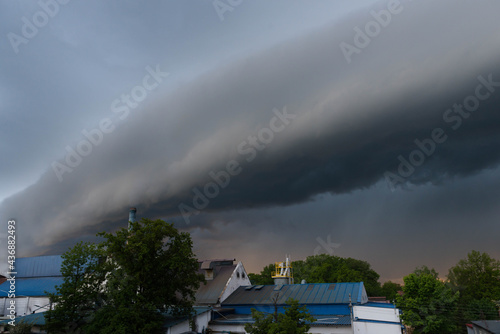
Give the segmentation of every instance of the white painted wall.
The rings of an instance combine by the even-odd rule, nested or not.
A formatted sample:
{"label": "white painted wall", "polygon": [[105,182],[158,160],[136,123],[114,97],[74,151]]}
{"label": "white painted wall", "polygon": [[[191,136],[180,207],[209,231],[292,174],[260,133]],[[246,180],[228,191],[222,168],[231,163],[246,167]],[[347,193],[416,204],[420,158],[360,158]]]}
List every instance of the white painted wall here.
{"label": "white painted wall", "polygon": [[[315,334],[353,334],[352,330],[350,326],[335,327],[327,326],[315,326],[310,329],[308,333]],[[243,325],[211,325],[210,327],[214,333],[235,333],[242,334],[246,333]]]}
{"label": "white painted wall", "polygon": [[399,310],[396,308],[372,307],[371,306],[355,305],[353,308],[353,313],[354,319],[359,318],[359,319],[370,320],[384,321],[393,322],[400,322],[399,314]]}
{"label": "white painted wall", "polygon": [[237,265],[231,276],[226,284],[226,286],[223,291],[220,297],[220,304],[227,298],[240,286],[244,286],[251,285],[251,283],[241,261]]}
{"label": "white painted wall", "polygon": [[[48,310],[49,305],[48,305],[50,301],[48,297],[15,297],[16,304],[15,304],[17,316],[23,316],[29,314],[43,312]],[[10,306],[10,298],[0,298],[0,315],[7,315],[10,311],[6,309]],[[34,306],[38,304],[40,306]]]}
{"label": "white painted wall", "polygon": [[[356,334],[401,334],[401,327],[399,314],[399,310],[394,308],[373,307],[367,306],[357,305],[353,307],[353,315],[354,319],[353,326],[353,332]],[[392,322],[394,324],[359,321],[356,320],[368,320]]]}

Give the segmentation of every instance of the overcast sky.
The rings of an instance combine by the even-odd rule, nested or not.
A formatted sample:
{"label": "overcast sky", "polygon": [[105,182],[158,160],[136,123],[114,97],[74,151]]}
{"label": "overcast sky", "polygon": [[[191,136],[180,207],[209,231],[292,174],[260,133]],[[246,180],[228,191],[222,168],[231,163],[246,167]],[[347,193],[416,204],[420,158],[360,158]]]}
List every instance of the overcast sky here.
{"label": "overcast sky", "polygon": [[397,280],[422,264],[435,268],[444,277],[450,267],[474,248],[500,259],[498,244],[500,207],[500,43],[499,1],[470,1],[348,0],[326,1],[203,0],[195,1],[116,1],[42,0],[0,2],[0,153],[1,183],[0,194],[1,244],[5,244],[8,219],[17,219],[17,256],[60,254],[79,240],[93,240],[98,231],[112,231],[127,224],[129,207],[136,206],[138,217],[162,218],[191,233],[198,258],[237,258],[251,273],[290,254],[294,261],[320,252],[367,260],[384,280]]}

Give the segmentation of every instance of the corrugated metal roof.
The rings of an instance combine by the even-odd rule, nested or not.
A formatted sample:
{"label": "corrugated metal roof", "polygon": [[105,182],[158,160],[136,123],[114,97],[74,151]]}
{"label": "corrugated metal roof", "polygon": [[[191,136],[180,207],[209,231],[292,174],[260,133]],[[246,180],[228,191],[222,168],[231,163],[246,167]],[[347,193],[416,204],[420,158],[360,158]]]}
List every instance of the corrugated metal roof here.
{"label": "corrugated metal roof", "polygon": [[230,307],[233,305],[270,305],[274,304],[273,298],[278,297],[277,304],[284,305],[289,298],[297,299],[300,304],[348,304],[350,294],[352,303],[363,304],[367,302],[367,298],[366,291],[362,282],[357,283],[328,283],[283,285],[280,291],[274,291],[276,285],[265,285],[261,290],[251,289],[247,290],[245,286],[241,286],[230,295],[223,303],[223,307]]}
{"label": "corrugated metal roof", "polygon": [[51,256],[28,257],[24,258],[17,258],[15,264],[15,268],[17,273],[16,277],[19,278],[38,277],[42,277],[61,276],[61,270],[60,272],[62,261],[63,261],[60,255],[53,255]]}
{"label": "corrugated metal roof", "polygon": [[201,284],[195,296],[196,304],[206,304],[213,305],[217,303],[228,281],[235,269],[237,265],[232,265],[228,266],[214,266],[214,276],[215,276],[213,280],[208,280],[206,284]]}
{"label": "corrugated metal roof", "polygon": [[[38,312],[40,313],[31,314],[24,316],[15,318],[15,322],[16,324],[22,321],[35,325],[40,326],[45,325],[45,312]],[[1,319],[0,324],[4,325],[9,324],[7,323],[13,320],[9,319],[5,319],[7,320],[2,320]]]}
{"label": "corrugated metal roof", "polygon": [[[23,296],[33,297],[38,296],[44,296],[46,295],[45,291],[52,293],[56,293],[55,286],[63,284],[63,277],[52,277],[30,278],[17,278],[16,276],[15,285],[16,285],[15,294],[20,297]],[[10,282],[8,281],[0,285],[0,297],[7,297],[10,286]]]}

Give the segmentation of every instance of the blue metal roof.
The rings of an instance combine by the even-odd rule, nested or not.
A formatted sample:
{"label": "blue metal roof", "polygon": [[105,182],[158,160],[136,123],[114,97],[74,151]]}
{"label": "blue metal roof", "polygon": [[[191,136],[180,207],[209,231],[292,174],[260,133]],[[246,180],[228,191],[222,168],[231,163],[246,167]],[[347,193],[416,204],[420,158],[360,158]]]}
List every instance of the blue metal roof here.
{"label": "blue metal roof", "polygon": [[[40,313],[30,314],[25,316],[17,317],[15,319],[15,323],[17,324],[21,321],[32,324],[32,325],[36,325],[40,326],[45,325],[45,312],[38,312]],[[5,325],[9,323],[8,322],[12,321],[11,319],[7,319],[5,320],[1,320],[0,323],[1,325]]]}
{"label": "blue metal roof", "polygon": [[[55,286],[63,284],[63,277],[52,277],[30,278],[16,278],[15,283],[15,295],[20,297],[23,296],[33,297],[38,296],[44,296],[46,295],[45,291],[52,293],[56,293]],[[0,297],[7,297],[10,286],[10,282],[6,281],[0,285]]]}
{"label": "blue metal roof", "polygon": [[222,304],[223,307],[231,307],[237,305],[274,305],[273,298],[278,297],[277,305],[285,305],[287,300],[291,298],[298,300],[300,304],[308,305],[323,304],[347,304],[350,302],[349,297],[353,304],[363,304],[368,302],[366,291],[362,282],[355,283],[328,283],[306,284],[299,284],[283,285],[280,291],[275,291],[275,285],[267,285],[258,290],[254,288],[248,289],[244,285],[237,288]]}
{"label": "blue metal roof", "polygon": [[42,277],[61,276],[61,270],[60,272],[62,261],[63,261],[60,255],[53,255],[49,256],[29,257],[21,258],[17,258],[15,264],[15,270],[17,273],[16,278]]}

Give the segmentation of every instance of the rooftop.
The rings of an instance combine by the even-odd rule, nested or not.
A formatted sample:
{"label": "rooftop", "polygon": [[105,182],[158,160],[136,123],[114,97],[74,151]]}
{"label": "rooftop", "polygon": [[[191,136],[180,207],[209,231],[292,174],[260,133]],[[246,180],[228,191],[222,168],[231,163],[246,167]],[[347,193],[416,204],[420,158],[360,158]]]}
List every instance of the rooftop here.
{"label": "rooftop", "polygon": [[363,282],[357,283],[323,283],[272,285],[241,286],[236,290],[222,303],[224,307],[229,307],[233,305],[274,305],[274,298],[278,297],[277,305],[285,305],[287,300],[291,298],[298,300],[300,304],[349,304],[350,301],[354,304],[363,304],[367,303],[368,299]]}

